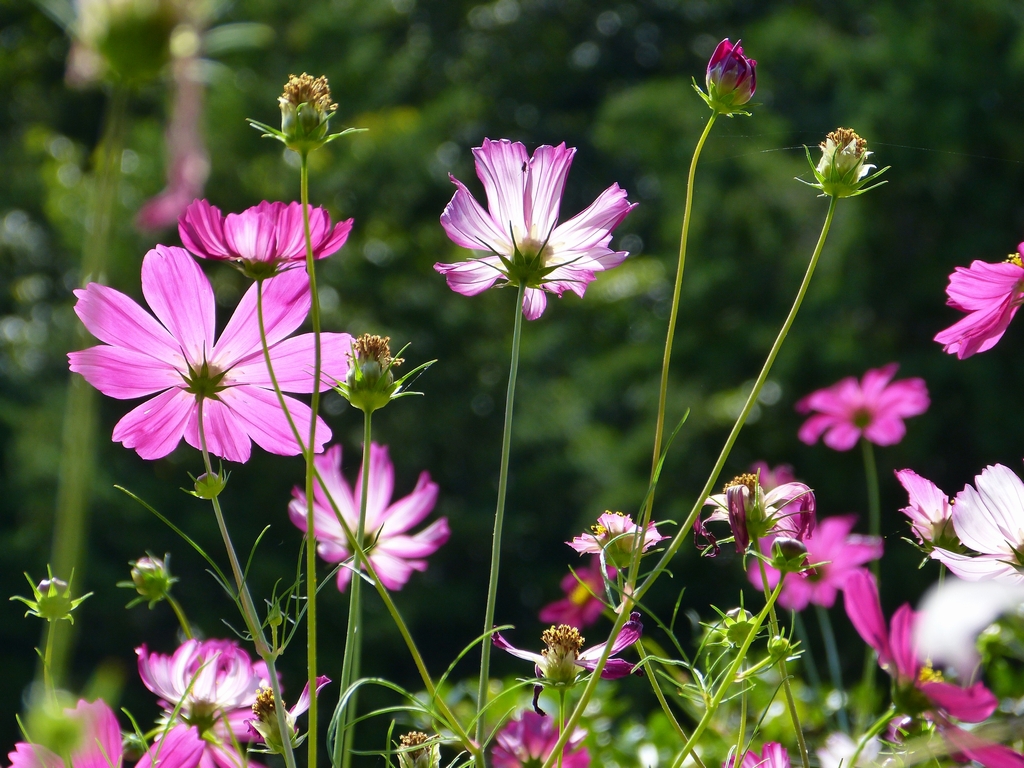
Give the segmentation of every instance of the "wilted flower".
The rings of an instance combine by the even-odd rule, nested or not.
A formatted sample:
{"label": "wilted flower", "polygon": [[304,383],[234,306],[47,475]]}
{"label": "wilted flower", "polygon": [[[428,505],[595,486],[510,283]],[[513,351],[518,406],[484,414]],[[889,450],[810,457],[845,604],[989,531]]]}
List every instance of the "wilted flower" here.
{"label": "wilted flower", "polygon": [[[591,528],[590,533],[586,532],[574,538],[568,545],[580,554],[590,553],[595,554],[605,553],[607,561],[619,567],[627,566],[630,562],[633,544],[639,529],[629,515],[619,512],[605,511]],[[645,552],[667,537],[660,535],[654,522],[650,522],[642,535],[641,552]]]}
{"label": "wilted flower", "polygon": [[695,539],[705,538],[709,545],[708,555],[715,556],[718,551],[716,539],[705,527],[706,523],[716,521],[728,521],[733,532],[737,553],[745,552],[752,538],[761,539],[770,535],[776,535],[802,539],[811,533],[816,525],[814,491],[804,484],[793,482],[778,486],[765,493],[755,474],[744,474],[726,483],[723,493],[710,496],[704,504],[715,507],[715,511],[702,520],[698,518],[694,523]]}
{"label": "wilted flower", "polygon": [[168,597],[172,585],[179,580],[171,575],[169,568],[170,555],[166,554],[163,559],[148,555],[130,563],[131,567],[131,582],[119,582],[117,586],[128,587],[134,587],[140,596],[129,603],[127,607],[131,607],[143,601],[147,602],[150,608]]}
{"label": "wilted flower", "polygon": [[[183,245],[196,256],[207,259],[234,262],[248,276],[254,279],[266,279],[283,270],[305,266],[306,250],[302,205],[296,202],[288,203],[263,201],[239,214],[230,213],[226,217],[206,200],[194,200],[179,219],[179,232]],[[310,241],[314,258],[322,259],[336,252],[345,245],[353,225],[353,219],[342,221],[332,227],[329,214],[322,207],[310,207],[309,211]]]}
{"label": "wilted flower", "polygon": [[932,550],[931,557],[945,564],[954,574],[967,581],[993,580],[1008,584],[1024,584],[1024,565],[1021,555],[1024,550],[1024,484],[1016,474],[1007,467],[999,464],[985,468],[975,479],[976,488],[968,485],[957,495],[952,512],[952,525],[961,543],[979,555],[962,554],[938,548]]}
{"label": "wilted flower", "polygon": [[500,282],[514,286],[526,285],[522,311],[529,321],[540,317],[546,306],[545,290],[560,297],[568,289],[582,297],[595,273],[617,267],[629,254],[610,250],[611,232],[634,207],[617,183],[608,188],[586,209],[561,225],[557,223],[565,182],[576,148],[540,146],[531,159],[522,143],[485,139],[482,146],[473,150],[477,173],[484,185],[489,209],[485,212],[462,183],[451,177],[458,189],[441,216],[441,224],[452,241],[462,247],[491,254],[452,264],[435,263],[435,270],[445,275],[450,289],[465,296],[477,295]]}
{"label": "wilted flower", "polygon": [[[542,640],[547,647],[540,654],[515,648],[498,632],[492,633],[492,640],[495,646],[519,658],[534,662],[536,676],[554,685],[573,685],[577,680],[581,669],[593,671],[605,650],[607,643],[602,643],[581,651],[584,639],[576,628],[564,624],[550,627],[542,633]],[[634,664],[623,659],[612,658],[639,640],[643,631],[639,613],[633,612],[613,641],[608,659],[601,673],[602,679],[616,679],[632,674],[643,675],[642,670],[638,669],[634,672]],[[541,715],[537,705],[537,699],[543,686],[535,687],[534,706]]]}
{"label": "wilted flower", "polygon": [[958,546],[952,523],[952,507],[948,496],[933,483],[909,469],[895,471],[896,477],[908,493],[909,505],[901,510],[910,520],[912,530],[919,543],[926,546],[938,546],[945,549],[952,549]]}
{"label": "wilted flower", "polygon": [[[114,713],[106,703],[100,700],[90,703],[80,699],[76,707],[64,710],[64,715],[79,728],[79,737],[76,745],[69,750],[70,756],[65,752],[56,753],[47,747],[36,743],[19,742],[8,756],[12,768],[122,768],[124,762],[121,732]],[[204,744],[194,728],[179,724],[157,739],[137,764],[135,768],[197,768],[204,751]]]}
{"label": "wilted flower", "polygon": [[400,768],[440,768],[440,745],[438,739],[429,737],[426,733],[413,731],[400,736],[400,749],[397,754]]}
{"label": "wilted flower", "polygon": [[[203,426],[209,452],[231,461],[247,462],[253,440],[268,452],[283,455],[299,454],[300,448],[273,389],[261,345],[257,319],[256,284],[247,291],[218,339],[214,342],[215,300],[212,286],[196,262],[182,248],[158,246],[143,258],[142,291],[156,319],[123,293],[94,282],[76,292],[75,311],[88,330],[104,344],[68,354],[71,368],[104,394],[121,400],[153,396],[123,417],[114,428],[113,440],[133,449],[144,459],[158,459],[172,452],[183,437],[189,445],[199,449],[198,403],[203,402]],[[309,282],[305,271],[290,270],[263,283],[263,300],[267,343],[280,389],[286,392],[311,392],[313,388],[313,333],[287,338],[304,320],[310,307]],[[321,392],[346,375],[351,336],[343,333],[321,334],[323,364]],[[295,424],[310,424],[310,407],[291,397],[283,398]],[[330,438],[331,431],[318,416],[315,445],[318,452]]]}
{"label": "wilted flower", "polygon": [[750,115],[739,108],[748,103],[756,89],[756,61],[744,55],[739,39],[734,46],[727,37],[718,44],[708,64],[706,75],[706,94],[694,82],[694,87],[711,109],[718,113],[729,116],[737,114]]}
{"label": "wilted flower", "polygon": [[823,155],[816,166],[811,158],[810,150],[805,147],[807,158],[817,183],[803,182],[822,191],[823,195],[838,198],[857,196],[886,182],[881,182],[870,187],[863,186],[876,179],[889,168],[884,168],[869,176],[870,171],[876,166],[864,163],[872,153],[866,150],[866,141],[849,128],[839,128],[827,135],[826,140],[819,145]]}
{"label": "wilted flower", "polygon": [[[370,470],[363,546],[383,585],[392,590],[401,589],[414,571],[426,571],[426,559],[445,543],[450,535],[447,518],[440,518],[416,534],[409,534],[410,529],[419,524],[433,510],[439,489],[426,471],[422,472],[413,491],[407,496],[392,502],[394,486],[394,470],[387,447],[372,443],[370,447]],[[352,489],[341,474],[342,448],[336,444],[316,458],[315,463],[319,476],[314,485],[314,522],[319,554],[328,563],[346,562],[352,554],[346,535],[331,505],[331,498],[354,536],[357,531],[362,483],[361,473]],[[303,489],[295,487],[288,509],[290,520],[301,530],[306,531],[307,500]],[[337,573],[337,589],[344,591],[352,575],[352,567],[345,565]]]}
{"label": "wilted flower", "polygon": [[70,583],[73,579],[73,573],[67,582],[53,576],[48,565],[48,578],[41,581],[36,585],[27,573],[25,575],[33,592],[33,599],[13,595],[10,600],[23,602],[29,609],[25,615],[32,615],[53,622],[61,620],[66,620],[73,624],[74,620],[71,612],[93,594],[88,593],[78,598],[72,598]]}
{"label": "wilted flower", "polygon": [[247,742],[253,737],[245,721],[250,719],[258,690],[269,685],[269,676],[265,662],[255,662],[235,641],[219,640],[200,641],[193,639],[185,642],[170,656],[148,651],[145,644],[136,649],[140,676],[145,686],[159,697],[167,719],[175,715],[183,722],[197,728],[204,741],[206,756],[217,764],[226,768],[242,764],[242,758],[233,746],[233,742]]}
{"label": "wilted flower", "polygon": [[[497,735],[491,754],[494,768],[530,768],[544,763],[551,754],[559,738],[558,724],[548,717],[526,710],[516,719],[509,721]],[[558,764],[565,768],[588,768],[590,761],[589,752],[582,746],[587,731],[577,728],[567,741]]]}
{"label": "wilted flower", "polygon": [[973,261],[969,268],[957,267],[950,276],[947,290],[947,304],[968,315],[935,336],[934,340],[944,345],[944,351],[963,359],[992,348],[1000,340],[1024,299],[1024,242],[1018,246],[1018,252],[1010,255],[1002,263],[989,263],[978,260]]}
{"label": "wilted flower", "polygon": [[[245,721],[250,733],[256,741],[262,743],[268,753],[281,754],[284,750],[284,743],[280,731],[273,692],[270,687],[260,687],[251,708],[254,718]],[[308,710],[311,702],[308,681],[296,704],[285,713],[285,721],[290,733],[291,746],[298,747],[305,739],[305,735],[299,736],[296,718]],[[331,680],[325,676],[318,676],[315,695]]]}
{"label": "wilted flower", "polygon": [[[792,610],[802,610],[812,603],[828,608],[834,604],[836,596],[853,573],[864,571],[863,564],[882,557],[883,545],[881,537],[849,534],[856,521],[856,515],[843,515],[822,519],[812,534],[802,539],[807,551],[805,563],[812,568],[799,572],[792,572],[782,575],[773,565],[766,565],[769,586],[774,588],[781,576],[785,581],[778,602],[780,606]],[[752,564],[748,570],[749,581],[759,588],[763,585],[758,564]],[[762,541],[762,552],[771,557],[773,542],[770,538]]]}
{"label": "wilted flower", "polygon": [[[542,607],[538,619],[544,623],[565,624],[582,629],[594,624],[604,610],[604,605],[599,596],[605,592],[605,582],[601,570],[600,557],[594,556],[589,564],[579,568],[564,577],[560,586],[566,597]],[[608,566],[605,574],[608,579],[614,579],[617,572],[614,567]]]}
{"label": "wilted flower", "polygon": [[861,436],[879,446],[893,445],[901,441],[906,431],[903,419],[925,413],[931,403],[923,378],[913,378],[890,382],[899,367],[898,363],[891,363],[881,368],[868,370],[859,382],[853,377],[848,377],[827,388],[816,391],[796,403],[796,410],[802,414],[814,413],[803,424],[798,433],[799,440],[812,445],[824,434],[823,442],[829,447],[839,451],[851,450]]}

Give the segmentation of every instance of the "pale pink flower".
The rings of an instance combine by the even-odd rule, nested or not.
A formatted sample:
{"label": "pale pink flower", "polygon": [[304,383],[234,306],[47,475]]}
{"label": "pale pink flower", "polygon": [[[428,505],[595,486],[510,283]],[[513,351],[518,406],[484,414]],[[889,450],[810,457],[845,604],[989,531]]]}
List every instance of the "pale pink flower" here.
{"label": "pale pink flower", "polygon": [[1020,254],[1024,254],[1024,243],[1020,243],[1017,254],[1011,255],[1006,262],[992,263],[974,260],[969,268],[957,267],[949,279],[947,304],[968,315],[938,334],[933,339],[944,345],[944,351],[964,359],[976,353],[989,350],[999,341],[1024,299],[1024,268]]}
{"label": "pale pink flower", "polygon": [[952,512],[952,524],[961,543],[979,554],[975,556],[957,553],[938,548],[932,550],[931,557],[939,560],[960,578],[970,581],[990,579],[1009,584],[1024,584],[1024,565],[1019,554],[1024,551],[1024,485],[1018,476],[1007,467],[998,464],[986,468],[975,480],[976,488],[968,485],[957,495]]}
{"label": "pale pink flower", "polygon": [[436,263],[435,269],[446,276],[449,288],[465,296],[477,295],[500,282],[513,285],[526,284],[523,313],[530,320],[540,317],[546,306],[545,290],[560,297],[568,289],[581,297],[596,273],[619,266],[629,253],[610,250],[611,232],[635,206],[627,201],[625,192],[616,183],[604,191],[588,208],[561,225],[557,224],[565,182],[576,148],[540,146],[530,158],[523,144],[504,139],[497,141],[485,139],[482,146],[473,150],[478,178],[483,182],[489,209],[485,211],[461,182],[451,177],[458,190],[441,216],[441,224],[452,241],[465,248],[490,254],[454,264]]}
{"label": "pale pink flower", "polygon": [[[601,572],[600,558],[595,556],[588,565],[575,569],[575,573],[571,572],[564,577],[560,586],[566,597],[548,604],[541,609],[538,619],[543,623],[566,624],[581,629],[593,625],[601,615],[604,609],[604,605],[599,597],[605,594],[605,582]],[[606,573],[607,579],[615,579],[617,569],[608,565]]]}
{"label": "pale pink flower", "polygon": [[[179,222],[179,232],[183,245],[195,255],[204,258],[237,262],[261,275],[305,264],[306,252],[302,207],[300,203],[263,202],[240,213],[223,216],[220,210],[205,200],[195,200],[186,209]],[[353,218],[340,222],[332,228],[329,214],[322,207],[309,209],[310,237],[314,258],[321,259],[338,251],[346,242],[353,225]]]}
{"label": "pale pink flower", "polygon": [[[543,764],[551,754],[559,738],[558,725],[550,718],[525,709],[517,719],[508,722],[496,736],[491,755],[494,768],[529,768]],[[589,753],[582,744],[587,734],[584,730],[577,728],[566,742],[559,764],[565,768],[588,768],[590,761]]]}
{"label": "pale pink flower", "polygon": [[953,750],[990,768],[1021,768],[1024,764],[1024,757],[1007,747],[989,742],[956,726],[949,718],[969,723],[982,722],[992,715],[998,705],[997,697],[980,681],[966,688],[944,681],[928,662],[922,660],[914,640],[918,616],[907,603],[897,609],[888,628],[882,613],[877,586],[871,573],[862,570],[850,576],[844,589],[844,603],[850,620],[865,642],[877,652],[879,664],[892,678],[897,694],[893,698],[901,713],[913,717],[923,717],[935,723],[937,729]]}
{"label": "pale pink flower", "polygon": [[801,427],[798,433],[799,440],[812,445],[824,434],[823,442],[829,447],[839,451],[850,450],[862,435],[867,440],[877,445],[886,446],[900,442],[906,433],[903,419],[922,414],[928,409],[930,402],[925,382],[920,377],[890,382],[898,368],[898,363],[891,363],[881,368],[867,371],[859,382],[853,377],[845,378],[832,386],[812,393],[797,403],[796,410],[801,413],[814,413]]}
{"label": "pale pink flower", "polygon": [[[105,344],[69,354],[70,367],[103,393],[121,400],[155,395],[124,416],[114,428],[113,440],[135,450],[144,459],[158,459],[172,452],[183,436],[188,444],[199,449],[198,402],[202,397],[205,435],[210,453],[231,461],[248,461],[252,440],[269,453],[292,455],[301,452],[274,392],[262,351],[256,311],[256,284],[249,288],[219,338],[214,342],[215,302],[212,286],[195,261],[182,248],[159,246],[145,256],[142,268],[142,292],[157,318],[147,313],[128,296],[95,282],[77,291],[76,312],[89,331]],[[313,333],[287,338],[304,320],[310,306],[308,277],[299,269],[263,282],[265,327],[273,365],[282,391],[305,393],[313,391]],[[342,333],[326,333],[321,335],[323,362],[321,392],[347,376],[352,336]],[[309,406],[287,396],[285,402],[298,428],[308,431],[311,413]],[[318,417],[315,446],[318,452],[331,437],[330,428]]]}
{"label": "pale pink flower", "polygon": [[[623,513],[607,511],[598,517],[596,524],[592,526],[590,532],[585,532],[566,544],[581,554],[598,554],[605,552],[607,561],[621,567],[629,563],[634,541],[639,529],[630,516]],[[649,522],[642,536],[641,551],[645,552],[667,537],[659,534],[655,522]]]}
{"label": "pale pink flower", "polygon": [[[744,753],[740,768],[790,768],[790,762],[788,752],[780,743],[770,742],[764,744],[761,754],[749,749]],[[723,764],[723,768],[733,768],[735,761],[735,755],[731,755]]]}
{"label": "pale pink flower", "polygon": [[901,510],[910,520],[912,530],[919,543],[940,545],[954,537],[952,531],[952,507],[948,496],[933,483],[910,469],[903,469],[895,472],[896,477],[908,493],[909,505]]}
{"label": "pale pink flower", "polygon": [[234,641],[222,640],[200,641],[193,639],[185,642],[170,656],[148,651],[145,644],[136,649],[140,676],[145,686],[159,697],[167,719],[171,719],[176,707],[179,720],[197,728],[204,741],[204,752],[199,768],[240,768],[244,761],[232,744],[232,739],[243,743],[252,739],[252,732],[246,723],[253,717],[252,708],[260,688],[269,686],[269,674],[264,661],[253,662],[249,654]]}
{"label": "pale pink flower", "polygon": [[[802,610],[812,603],[828,608],[832,607],[839,592],[853,573],[863,572],[865,563],[880,558],[884,549],[881,537],[850,534],[856,520],[856,515],[840,515],[821,520],[812,534],[802,540],[807,549],[806,564],[814,568],[798,573],[786,573],[783,588],[778,600],[780,606],[793,610]],[[759,566],[755,563],[748,568],[748,577],[755,586],[762,587]],[[766,564],[769,586],[773,588],[778,584],[780,572]],[[773,538],[769,538],[762,541],[762,552],[770,556]]]}
{"label": "pale pink flower", "polygon": [[[91,703],[81,699],[75,708],[66,709],[64,714],[72,720],[79,721],[81,732],[79,744],[70,754],[70,765],[60,756],[43,746],[20,741],[8,755],[12,768],[122,768],[124,762],[121,731],[114,713],[102,699]],[[183,725],[178,725],[156,739],[137,764],[135,768],[153,768],[156,764],[161,768],[197,768],[204,751],[204,742],[200,739],[196,729]]]}
{"label": "pale pink flower", "polygon": [[782,464],[772,467],[766,462],[762,460],[752,463],[749,472],[758,477],[759,483],[765,492],[771,491],[779,486],[796,481],[795,474],[791,464]]}
{"label": "pale pink flower", "polygon": [[[392,590],[402,589],[414,571],[426,571],[426,559],[445,543],[450,535],[447,518],[439,518],[416,534],[408,534],[409,530],[425,519],[435,506],[439,489],[426,471],[422,472],[413,491],[408,495],[393,502],[394,470],[387,447],[373,443],[370,449],[370,468],[365,525],[364,547],[368,550],[368,557],[383,585]],[[336,444],[316,458],[314,462],[324,485],[317,480],[314,489],[314,521],[319,554],[327,563],[347,562],[352,556],[346,535],[331,505],[328,493],[354,536],[357,529],[362,488],[361,472],[352,488],[341,473],[342,447]],[[288,509],[290,519],[301,531],[306,531],[307,500],[303,489],[296,487]],[[352,575],[352,564],[347,563],[337,573],[337,588],[344,592]]]}

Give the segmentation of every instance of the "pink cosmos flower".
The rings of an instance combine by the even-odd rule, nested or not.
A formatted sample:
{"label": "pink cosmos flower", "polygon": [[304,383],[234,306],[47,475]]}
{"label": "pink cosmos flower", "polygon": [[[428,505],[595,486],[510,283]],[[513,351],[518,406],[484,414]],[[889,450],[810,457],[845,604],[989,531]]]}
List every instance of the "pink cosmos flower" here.
{"label": "pink cosmos flower", "polygon": [[[639,527],[632,521],[631,516],[620,512],[607,511],[600,516],[590,532],[585,532],[566,544],[581,554],[599,554],[605,551],[607,560],[621,567],[629,563],[634,539]],[[649,522],[643,535],[642,552],[646,551],[668,537],[660,535],[654,522]]]}
{"label": "pink cosmos flower", "polygon": [[727,37],[718,44],[709,62],[706,73],[707,101],[712,108],[725,114],[730,114],[749,101],[756,90],[756,61],[744,55],[739,39],[734,46]]}
{"label": "pink cosmos flower", "polygon": [[[601,572],[600,557],[592,557],[589,565],[578,568],[564,577],[560,586],[566,597],[545,606],[540,610],[539,619],[542,623],[563,624],[583,629],[596,623],[604,609],[604,603],[594,595],[604,595],[605,583]],[[616,569],[608,565],[606,573],[608,579],[615,579]]]}
{"label": "pink cosmos flower", "polygon": [[[416,534],[408,534],[409,530],[421,522],[434,509],[439,489],[426,471],[422,472],[412,493],[392,503],[394,471],[387,447],[373,443],[371,447],[369,485],[365,523],[365,545],[368,549],[368,557],[383,584],[390,590],[401,589],[414,571],[426,571],[426,559],[448,540],[450,533],[447,518],[440,518]],[[345,533],[334,512],[327,494],[331,497],[354,535],[357,530],[362,483],[360,475],[352,489],[341,474],[342,448],[336,444],[314,460],[324,487],[317,480],[314,491],[314,521],[320,556],[328,563],[344,562],[352,556]],[[296,487],[288,509],[291,521],[302,531],[306,530],[307,500],[303,489]],[[351,577],[351,567],[340,568],[337,575],[337,588],[344,592]]]}
{"label": "pink cosmos flower", "polygon": [[1021,256],[1024,252],[1024,242],[1018,246],[1018,253],[1010,256],[1006,262],[990,263],[974,260],[969,268],[957,267],[949,277],[947,305],[969,314],[935,336],[934,340],[944,345],[944,351],[963,359],[992,348],[999,341],[1024,299],[1024,267]]}
{"label": "pink cosmos flower", "polygon": [[802,541],[813,532],[816,524],[816,506],[814,492],[806,484],[793,482],[780,485],[767,492],[758,483],[758,475],[746,474],[738,477],[728,483],[724,492],[710,496],[704,504],[716,509],[702,520],[698,518],[694,525],[695,541],[704,538],[710,545],[711,551],[706,553],[715,556],[719,550],[715,537],[705,528],[707,522],[728,521],[733,533],[737,552],[743,554],[749,545],[751,537],[764,538],[771,536],[782,536]]}
{"label": "pink cosmos flower", "polygon": [[903,469],[894,473],[909,495],[909,505],[901,510],[910,520],[912,531],[920,544],[936,544],[940,546],[951,538],[955,538],[951,530],[952,524],[952,507],[948,496],[933,483],[910,469]]}
{"label": "pink cosmos flower", "polygon": [[240,768],[244,763],[242,756],[235,750],[232,741],[245,742],[251,740],[252,733],[246,721],[251,719],[259,688],[269,686],[269,676],[265,662],[255,662],[235,641],[221,640],[200,641],[194,639],[184,642],[171,656],[149,652],[144,644],[137,649],[140,676],[145,686],[160,698],[166,717],[170,718],[178,706],[177,717],[186,724],[197,728],[204,741],[204,751],[199,768]]}
{"label": "pink cosmos flower", "polygon": [[[306,256],[302,207],[300,203],[263,202],[239,214],[222,215],[220,210],[205,200],[195,200],[185,211],[179,222],[179,234],[185,247],[198,257],[239,262],[259,274],[273,274],[278,270],[304,265]],[[353,225],[353,219],[342,221],[332,228],[327,210],[317,207],[309,210],[311,242],[315,259],[321,259],[338,251],[346,242]]]}
{"label": "pink cosmos flower", "polygon": [[844,451],[851,449],[862,435],[866,440],[881,446],[893,445],[901,441],[905,433],[903,419],[922,414],[928,409],[930,402],[925,382],[920,378],[911,378],[890,383],[898,368],[898,363],[892,363],[881,368],[867,371],[859,383],[854,377],[846,378],[832,386],[812,393],[797,403],[796,410],[801,413],[815,413],[800,427],[798,438],[806,444],[814,444],[824,432],[824,443],[835,450]]}
{"label": "pink cosmos flower", "polygon": [[1024,564],[1019,553],[1024,552],[1024,484],[1016,474],[1002,464],[986,467],[975,479],[976,488],[968,484],[957,496],[952,512],[952,524],[961,543],[980,554],[975,556],[953,552],[938,548],[932,550],[931,557],[939,560],[960,578],[970,581],[990,579],[1009,584],[1024,584]]}
{"label": "pink cosmos flower", "polygon": [[[741,768],[791,768],[788,753],[780,743],[768,742],[764,746],[760,754],[752,750],[746,751],[740,764]],[[723,764],[723,768],[733,768],[735,761],[735,755],[731,755]]]}
{"label": "pink cosmos flower", "polygon": [[[497,735],[491,753],[493,768],[526,768],[543,764],[552,752],[559,738],[558,725],[550,718],[525,709],[517,719],[509,721]],[[588,768],[590,761],[589,753],[582,743],[586,736],[586,731],[577,728],[566,743],[559,764],[566,768]]]}
{"label": "pink cosmos flower", "polygon": [[[64,710],[66,717],[79,722],[82,730],[78,746],[70,753],[70,767],[63,758],[42,745],[19,742],[8,756],[12,768],[123,768],[123,748],[120,728],[113,712],[107,704],[101,700],[90,703],[80,699],[76,707]],[[162,768],[196,768],[203,752],[203,743],[194,728],[178,724],[156,740],[136,765],[136,768],[153,768],[156,764]]]}
{"label": "pink cosmos flower", "polygon": [[[247,462],[253,440],[267,452],[290,456],[301,452],[273,390],[263,355],[256,315],[256,285],[249,288],[216,343],[214,339],[215,301],[210,281],[183,248],[159,246],[145,256],[142,268],[142,291],[156,318],[119,291],[93,282],[76,292],[75,311],[90,332],[105,344],[69,354],[70,368],[103,393],[119,400],[153,396],[123,417],[114,428],[113,440],[133,449],[144,459],[158,459],[172,452],[183,436],[188,444],[199,449],[198,404],[202,398],[205,434],[210,453],[230,461]],[[312,392],[313,333],[286,339],[303,321],[311,304],[305,271],[295,271],[264,282],[264,316],[268,344],[280,387],[286,392]],[[352,336],[342,333],[326,333],[321,335],[323,362],[322,392],[347,375]],[[307,405],[287,396],[287,406],[296,424],[308,427],[311,411]],[[331,437],[330,428],[318,418],[315,446],[318,452]]]}
{"label": "pink cosmos flower", "polygon": [[[838,591],[842,589],[852,574],[864,572],[863,564],[882,557],[883,543],[881,537],[849,534],[857,519],[856,515],[843,515],[822,519],[812,534],[802,540],[808,551],[805,563],[815,567],[808,571],[786,574],[783,589],[778,599],[779,606],[793,610],[802,610],[812,603],[828,608],[834,604]],[[753,563],[748,570],[748,576],[755,587],[763,586],[758,565]],[[766,566],[769,586],[773,588],[778,584],[781,572],[770,566]],[[771,538],[762,541],[762,550],[766,556],[771,554]]]}
{"label": "pink cosmos flower", "polygon": [[773,490],[779,486],[796,481],[795,474],[791,464],[782,464],[772,467],[766,462],[762,460],[753,463],[750,468],[749,473],[757,476],[762,489],[766,492]]}
{"label": "pink cosmos flower", "polygon": [[966,688],[942,680],[942,676],[919,658],[913,638],[917,615],[907,603],[897,609],[888,630],[881,609],[877,586],[872,575],[861,569],[849,577],[844,588],[844,600],[847,614],[862,639],[877,652],[879,664],[893,679],[897,694],[894,699],[904,715],[923,716],[935,723],[937,728],[954,750],[991,768],[1021,768],[1024,764],[1023,756],[1004,746],[990,743],[955,726],[949,717],[969,723],[985,721],[999,705],[996,697],[983,683],[978,682]]}
{"label": "pink cosmos flower", "polygon": [[608,188],[586,209],[562,225],[557,224],[565,182],[576,148],[540,146],[530,158],[523,144],[503,139],[495,142],[485,138],[482,146],[473,150],[478,178],[483,182],[489,209],[485,211],[461,182],[451,177],[458,190],[441,216],[441,224],[452,241],[462,247],[491,254],[452,264],[435,263],[435,270],[445,275],[450,289],[466,296],[478,295],[500,281],[513,285],[527,283],[522,310],[529,320],[539,318],[546,306],[545,290],[560,297],[568,289],[582,297],[595,273],[617,267],[629,254],[610,250],[611,232],[634,207],[617,183]]}
{"label": "pink cosmos flower", "polygon": [[[281,753],[283,745],[276,710],[276,706],[272,689],[268,687],[258,689],[252,709],[253,718],[244,721],[254,741],[267,745],[271,751]],[[302,741],[297,738],[299,730],[296,721],[298,717],[308,711],[311,701],[308,680],[299,698],[293,707],[285,711],[285,721],[289,730],[293,746],[297,746]],[[315,694],[317,696],[324,686],[331,682],[327,676],[317,676]]]}

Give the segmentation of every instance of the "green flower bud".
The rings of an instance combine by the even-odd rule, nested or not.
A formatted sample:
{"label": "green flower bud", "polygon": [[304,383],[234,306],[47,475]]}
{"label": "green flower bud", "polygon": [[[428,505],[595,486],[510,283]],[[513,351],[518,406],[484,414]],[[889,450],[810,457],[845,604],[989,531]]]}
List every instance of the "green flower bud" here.
{"label": "green flower bud", "polygon": [[216,473],[205,473],[194,479],[194,490],[192,494],[204,500],[212,500],[218,497],[226,486],[228,479],[228,474]]}
{"label": "green flower bud", "polygon": [[781,658],[785,658],[789,656],[792,650],[792,644],[788,638],[779,635],[771,638],[768,642],[768,651],[771,657],[776,659]]}
{"label": "green flower bud", "polygon": [[405,362],[400,358],[392,358],[389,343],[391,338],[365,334],[354,342],[350,358],[351,366],[342,393],[353,406],[370,414],[388,404],[398,389],[392,369]]}
{"label": "green flower bud", "polygon": [[822,191],[823,195],[838,198],[857,196],[885,182],[866,187],[867,183],[877,178],[889,168],[887,167],[868,175],[875,166],[864,161],[873,153],[866,150],[866,141],[850,128],[839,128],[827,135],[826,140],[820,144],[822,155],[816,166],[807,151],[807,158],[817,183],[804,182]]}
{"label": "green flower bud", "polygon": [[118,586],[134,587],[140,596],[139,600],[133,601],[130,606],[142,601],[147,601],[150,608],[168,597],[172,584],[178,580],[171,576],[169,569],[169,554],[165,554],[164,560],[159,558],[149,555],[131,563],[131,582],[120,582]]}
{"label": "green flower bud", "polygon": [[400,736],[400,749],[397,755],[400,768],[439,768],[440,762],[440,750],[438,741],[419,731],[413,731]]}
{"label": "green flower bud", "polygon": [[810,570],[807,566],[806,561],[808,554],[807,547],[799,540],[792,538],[779,536],[772,544],[772,566],[783,573],[792,572],[800,572]]}
{"label": "green flower bud", "polygon": [[303,155],[318,148],[326,141],[330,119],[337,109],[337,104],[333,104],[327,79],[323,76],[315,78],[305,73],[299,76],[290,75],[282,96],[278,99],[282,114],[281,133],[287,147]]}
{"label": "green flower bud", "polygon": [[79,598],[72,598],[70,582],[74,575],[66,582],[53,576],[48,565],[48,578],[35,585],[27,572],[25,575],[33,592],[33,599],[13,595],[10,599],[20,601],[27,605],[29,609],[25,615],[32,615],[53,622],[60,620],[67,620],[73,624],[72,611],[93,593],[88,593]]}

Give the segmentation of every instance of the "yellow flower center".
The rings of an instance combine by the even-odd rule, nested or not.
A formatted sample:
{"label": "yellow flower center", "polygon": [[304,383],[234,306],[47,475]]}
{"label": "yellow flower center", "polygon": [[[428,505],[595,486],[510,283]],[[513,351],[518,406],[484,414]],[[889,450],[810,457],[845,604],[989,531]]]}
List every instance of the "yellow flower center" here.
{"label": "yellow flower center", "polygon": [[570,594],[569,598],[572,603],[579,606],[585,605],[591,598],[591,593],[587,586],[579,582]]}
{"label": "yellow flower center", "polygon": [[1018,253],[1008,254],[1006,261],[1007,263],[1011,263],[1019,267],[1024,267],[1024,263],[1021,257]]}
{"label": "yellow flower center", "polygon": [[927,662],[921,669],[919,673],[918,679],[920,683],[941,682],[945,682],[941,671],[936,670],[932,667],[931,662]]}

